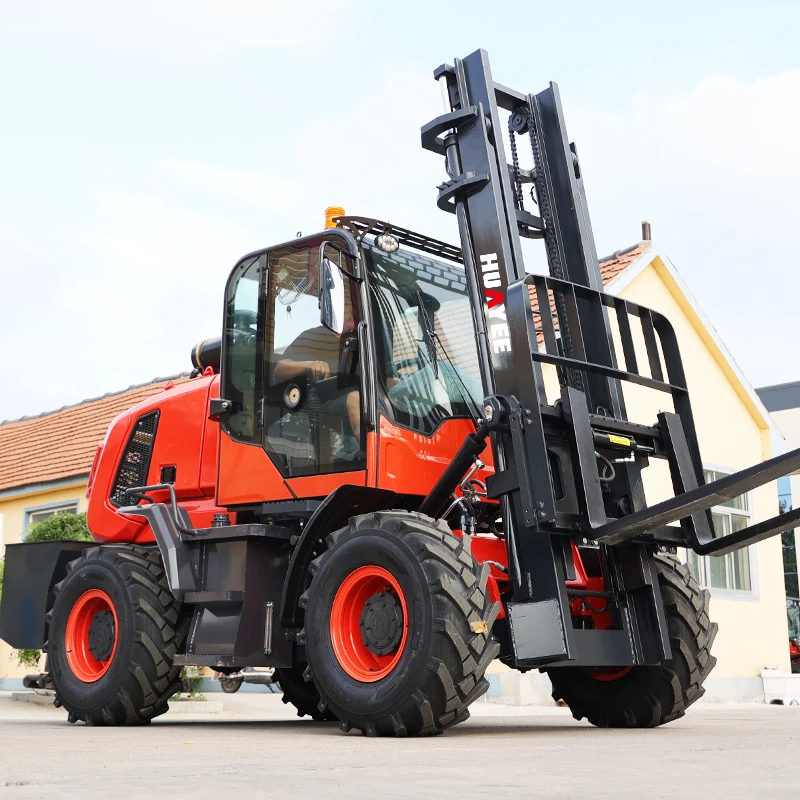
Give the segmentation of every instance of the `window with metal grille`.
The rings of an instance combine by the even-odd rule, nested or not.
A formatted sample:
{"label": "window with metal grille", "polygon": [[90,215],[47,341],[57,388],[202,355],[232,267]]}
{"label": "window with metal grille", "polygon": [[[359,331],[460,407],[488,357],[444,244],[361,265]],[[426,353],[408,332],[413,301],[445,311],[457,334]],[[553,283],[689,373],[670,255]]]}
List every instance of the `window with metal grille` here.
{"label": "window with metal grille", "polygon": [[[747,547],[721,557],[702,557],[689,550],[686,554],[688,564],[700,585],[724,594],[729,592],[741,595],[756,596],[755,573],[755,551],[753,547]],[[715,531],[719,537],[748,527],[753,521],[751,494],[747,493],[728,500],[711,510]],[[706,468],[704,474],[706,483],[719,479],[730,473],[726,471]]]}
{"label": "window with metal grille", "polygon": [[159,411],[154,411],[139,418],[136,423],[123,453],[118,470],[117,475],[110,494],[110,502],[118,507],[134,503],[126,493],[127,489],[146,485],[159,415]]}

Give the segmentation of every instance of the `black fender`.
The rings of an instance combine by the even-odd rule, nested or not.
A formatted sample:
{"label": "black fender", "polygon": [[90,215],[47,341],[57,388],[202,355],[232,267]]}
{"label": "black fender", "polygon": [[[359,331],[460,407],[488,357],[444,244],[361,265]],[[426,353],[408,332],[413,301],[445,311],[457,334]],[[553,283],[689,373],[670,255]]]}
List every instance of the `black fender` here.
{"label": "black fender", "polygon": [[98,546],[93,542],[56,540],[50,541],[11,544],[6,547],[2,600],[0,607],[0,637],[12,647],[19,649],[43,649],[47,636],[46,616],[54,604],[53,587],[66,576],[67,564],[79,556],[85,548]]}
{"label": "black fender", "polygon": [[305,581],[318,544],[330,533],[346,526],[351,517],[380,510],[403,508],[411,510],[419,505],[421,498],[398,494],[393,491],[371,487],[344,485],[330,493],[312,515],[302,532],[293,552],[284,585],[281,604],[281,624],[288,629],[302,627],[304,611],[299,607],[299,598],[306,588]]}

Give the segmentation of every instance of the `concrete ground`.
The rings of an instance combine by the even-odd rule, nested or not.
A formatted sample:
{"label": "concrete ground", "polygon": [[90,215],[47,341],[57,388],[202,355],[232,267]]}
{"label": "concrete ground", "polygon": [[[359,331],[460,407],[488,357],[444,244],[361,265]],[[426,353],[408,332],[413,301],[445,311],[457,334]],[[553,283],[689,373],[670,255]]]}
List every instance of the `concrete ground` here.
{"label": "concrete ground", "polygon": [[600,730],[573,720],[565,709],[475,703],[471,719],[436,739],[368,739],[354,732],[344,736],[335,725],[299,720],[277,695],[249,693],[223,696],[224,710],[221,714],[166,714],[147,728],[106,729],[67,724],[64,711],[13,701],[8,692],[0,693],[0,798],[111,798],[162,797],[218,800],[238,795],[277,798],[459,798],[463,800],[483,795],[554,798],[639,798],[649,797],[756,798],[800,798],[800,707],[756,706],[708,706],[692,709],[684,719],[656,730]]}

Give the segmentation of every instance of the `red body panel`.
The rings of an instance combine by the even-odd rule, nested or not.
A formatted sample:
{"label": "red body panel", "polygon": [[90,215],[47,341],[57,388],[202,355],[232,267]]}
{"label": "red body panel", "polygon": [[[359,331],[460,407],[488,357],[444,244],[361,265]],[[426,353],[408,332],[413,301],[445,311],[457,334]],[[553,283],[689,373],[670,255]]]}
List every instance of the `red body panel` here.
{"label": "red body panel", "polygon": [[[144,521],[118,514],[109,500],[121,457],[137,418],[157,409],[160,413],[147,480],[148,484],[159,483],[162,467],[176,467],[175,493],[196,527],[209,527],[214,514],[242,505],[299,498],[323,498],[340,485],[371,485],[405,494],[426,495],[474,425],[466,419],[447,420],[429,437],[396,426],[382,417],[378,431],[368,434],[366,447],[369,470],[284,479],[262,447],[236,442],[220,430],[219,423],[208,419],[208,399],[219,396],[219,376],[206,376],[175,385],[168,384],[163,392],[146,399],[114,419],[97,454],[90,479],[87,522],[96,541],[153,542],[152,531]],[[492,536],[475,537],[474,553],[479,562],[488,559],[506,565],[505,543]],[[508,575],[492,566],[490,592],[498,597],[507,589]],[[476,476],[485,481],[493,471],[491,451],[488,446],[482,457],[488,466]]]}
{"label": "red body panel", "polygon": [[208,387],[211,381],[203,378],[170,387],[169,383],[163,393],[148,400],[151,402],[155,400],[160,411],[159,432],[155,439],[149,472],[148,483],[159,483],[161,467],[176,466],[175,492],[178,499],[198,498],[201,494],[199,482],[204,423],[208,414]]}
{"label": "red body panel", "polygon": [[196,527],[208,527],[214,513],[226,510],[217,506],[214,497],[214,485],[207,476],[215,474],[219,428],[217,423],[207,420],[209,394],[212,388],[217,392],[218,377],[208,376],[175,385],[168,384],[164,391],[146,399],[117,417],[111,424],[96,458],[87,495],[89,499],[87,522],[94,538],[99,541],[142,542],[153,541],[152,531],[144,521],[118,514],[109,499],[121,456],[130,436],[132,426],[141,415],[159,409],[160,415],[147,481],[151,484],[160,482],[160,471],[163,466],[177,466],[175,487],[177,495]]}
{"label": "red body panel", "polygon": [[[219,460],[217,498],[220,505],[227,506],[301,498],[323,498],[340,485],[370,485],[406,494],[425,495],[437,480],[468,433],[474,431],[474,425],[467,420],[453,420],[443,423],[430,438],[397,426],[382,417],[377,437],[373,432],[367,436],[367,459],[369,471],[348,472],[283,479],[263,448],[236,442],[223,433],[219,438]],[[487,447],[483,460],[491,466],[491,452]],[[492,470],[490,466],[478,475],[484,480]],[[205,447],[204,461],[211,448]]]}
{"label": "red body panel", "polygon": [[[430,437],[396,426],[381,416],[379,427],[377,466],[377,486],[400,493],[426,495],[448,465],[468,434],[475,431],[475,425],[469,420],[459,419],[445,421]],[[488,475],[494,472],[491,449],[488,445],[481,458],[488,467],[475,476],[485,481]]]}
{"label": "red body panel", "polygon": [[217,492],[217,498],[220,505],[234,505],[292,499],[292,495],[279,472],[263,448],[255,445],[236,442],[224,433],[219,438],[219,462]]}

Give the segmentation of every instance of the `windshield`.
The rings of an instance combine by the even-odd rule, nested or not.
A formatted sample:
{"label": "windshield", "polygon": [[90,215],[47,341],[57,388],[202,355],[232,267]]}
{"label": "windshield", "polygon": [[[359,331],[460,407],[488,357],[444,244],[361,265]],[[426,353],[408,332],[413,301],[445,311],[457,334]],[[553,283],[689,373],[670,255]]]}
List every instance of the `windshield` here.
{"label": "windshield", "polygon": [[455,417],[475,418],[483,398],[472,317],[463,268],[406,251],[387,254],[365,243],[364,255],[371,278],[373,311],[379,374],[395,422],[427,434],[432,433],[444,419]]}

